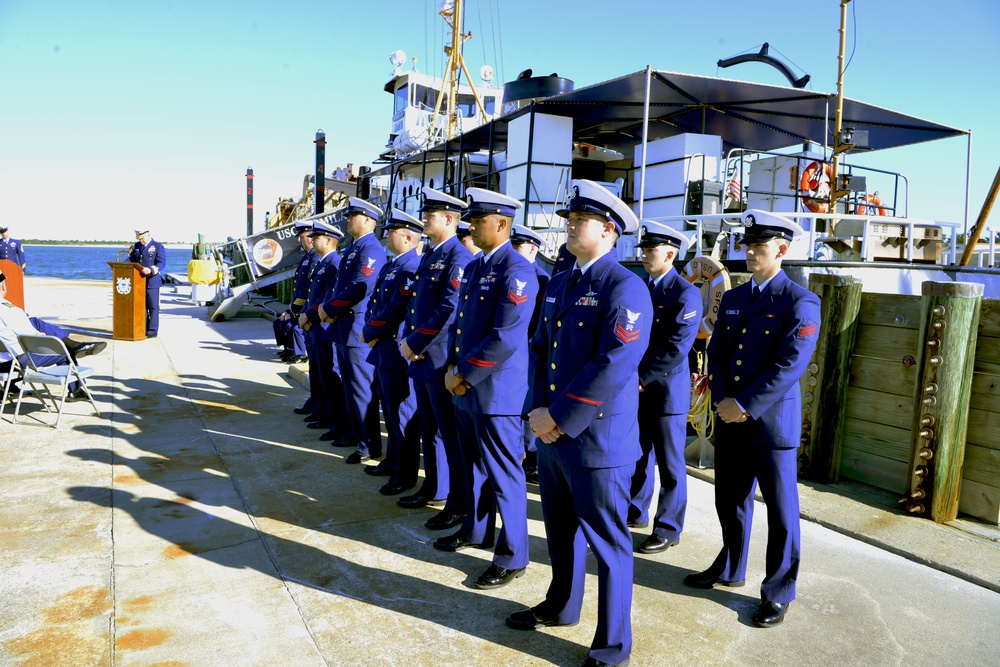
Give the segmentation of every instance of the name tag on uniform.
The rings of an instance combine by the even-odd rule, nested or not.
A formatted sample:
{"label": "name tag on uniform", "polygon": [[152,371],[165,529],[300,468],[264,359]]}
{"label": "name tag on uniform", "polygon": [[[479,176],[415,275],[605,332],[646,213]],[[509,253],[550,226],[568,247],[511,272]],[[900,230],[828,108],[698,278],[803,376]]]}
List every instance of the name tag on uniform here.
{"label": "name tag on uniform", "polygon": [[739,310],[727,310],[726,313],[726,315],[737,315],[739,314]]}
{"label": "name tag on uniform", "polygon": [[545,297],[545,302],[548,303],[554,303],[556,302],[556,298],[554,297]]}

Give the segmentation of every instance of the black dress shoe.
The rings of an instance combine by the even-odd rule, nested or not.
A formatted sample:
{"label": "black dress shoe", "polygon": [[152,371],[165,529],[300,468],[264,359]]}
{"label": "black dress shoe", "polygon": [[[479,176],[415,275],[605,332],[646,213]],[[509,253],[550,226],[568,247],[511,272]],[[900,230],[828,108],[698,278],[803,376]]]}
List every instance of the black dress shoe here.
{"label": "black dress shoe", "polygon": [[535,469],[530,471],[526,472],[526,483],[538,485],[539,481],[538,473],[537,469]]}
{"label": "black dress shoe", "polygon": [[330,441],[330,445],[333,447],[357,447],[359,441],[355,438],[347,438],[340,434],[335,434],[332,430],[328,433],[324,433],[321,437],[322,440]]}
{"label": "black dress shoe", "polygon": [[466,515],[464,514],[456,514],[442,510],[442,511],[427,520],[423,525],[430,530],[443,530],[452,528],[462,523]]}
{"label": "black dress shoe", "polygon": [[330,427],[330,423],[323,421],[314,421],[307,424],[307,428],[317,430],[328,430]]}
{"label": "black dress shoe", "polygon": [[781,623],[786,613],[790,603],[780,603],[764,601],[760,605],[752,620],[755,625],[759,627],[771,627]]}
{"label": "black dress shoe", "polygon": [[609,663],[598,660],[592,657],[587,657],[589,658],[582,663],[582,667],[627,667],[630,662],[630,658],[626,658],[624,661],[617,663]]}
{"label": "black dress shoe", "polygon": [[147,332],[145,335],[146,338],[157,338],[157,332]]}
{"label": "black dress shoe", "polygon": [[636,520],[627,520],[627,527],[629,528],[640,529],[645,528],[649,526],[649,521],[640,522]]}
{"label": "black dress shoe", "polygon": [[[368,475],[376,477],[387,476],[391,475],[392,472],[389,465],[380,464],[373,466],[365,466],[363,470]],[[405,488],[411,488],[412,486]]]}
{"label": "black dress shoe", "polygon": [[363,462],[369,460],[369,456],[358,451],[356,451],[348,455],[345,459],[345,463],[350,464],[358,464]]}
{"label": "black dress shoe", "polygon": [[321,422],[328,423],[326,420],[318,416],[313,410],[308,413],[304,413],[307,415],[302,420],[307,423],[312,422]]}
{"label": "black dress shoe", "polygon": [[541,627],[564,626],[573,626],[577,623],[559,623],[554,617],[550,617],[541,612],[538,607],[533,608],[511,613],[507,618],[505,622],[508,627],[519,630],[531,631]]}
{"label": "black dress shoe", "polygon": [[379,493],[383,495],[390,496],[397,495],[410,489],[413,485],[400,484],[394,483],[386,483],[379,488]]}
{"label": "black dress shoe", "polygon": [[502,587],[508,584],[516,578],[523,576],[525,568],[508,569],[492,564],[475,580],[474,585],[479,589],[488,590]]}
{"label": "black dress shoe", "polygon": [[413,495],[401,497],[396,501],[397,505],[403,508],[416,509],[435,505],[439,506],[443,504],[444,500],[437,500],[429,498],[421,493],[418,493]]}
{"label": "black dress shoe", "polygon": [[93,341],[91,342],[87,342],[68,348],[74,358],[79,359],[91,355],[95,355],[104,351],[107,347],[107,343],[102,341]]}
{"label": "black dress shoe", "polygon": [[679,543],[679,539],[670,539],[664,538],[654,533],[647,538],[639,545],[638,550],[640,553],[651,554],[661,553],[671,547],[675,546]]}
{"label": "black dress shoe", "polygon": [[436,539],[434,543],[435,548],[443,551],[454,552],[467,547],[481,547],[481,544],[474,544],[464,537],[457,533],[453,535]]}
{"label": "black dress shoe", "polygon": [[745,580],[733,581],[725,581],[721,579],[716,575],[712,574],[707,571],[688,574],[684,579],[683,583],[690,587],[702,589],[711,589],[717,584],[733,588],[745,586]]}
{"label": "black dress shoe", "polygon": [[304,415],[308,415],[312,413],[312,407],[301,406],[303,407],[294,408],[293,411],[295,414]]}

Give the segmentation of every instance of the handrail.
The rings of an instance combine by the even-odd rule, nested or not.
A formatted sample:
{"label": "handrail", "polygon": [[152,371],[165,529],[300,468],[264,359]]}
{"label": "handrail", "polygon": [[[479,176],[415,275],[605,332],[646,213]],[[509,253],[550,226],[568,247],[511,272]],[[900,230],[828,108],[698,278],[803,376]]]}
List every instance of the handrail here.
{"label": "handrail", "polygon": [[[790,214],[786,217],[793,219],[804,219],[813,220],[820,219],[836,221],[851,220],[859,220],[864,222],[861,234],[862,245],[860,261],[865,262],[870,225],[877,224],[882,225],[887,224],[905,226],[907,243],[906,262],[913,263],[914,237],[914,230],[919,227],[941,227],[950,229],[949,248],[942,253],[942,261],[947,255],[948,261],[945,265],[955,263],[957,255],[957,235],[964,225],[957,223],[920,219],[885,216],[873,216],[850,214],[820,213],[809,212]],[[711,214],[649,217],[650,220],[667,224],[676,223],[684,223],[695,226],[696,237],[695,242],[696,257],[704,253],[702,241],[704,223],[708,221],[720,221],[731,226],[735,229],[740,226],[741,212],[728,214]],[[814,224],[810,224],[807,232],[809,236],[808,261],[817,261],[817,241],[824,242],[833,240],[856,239],[856,236],[818,236]]]}

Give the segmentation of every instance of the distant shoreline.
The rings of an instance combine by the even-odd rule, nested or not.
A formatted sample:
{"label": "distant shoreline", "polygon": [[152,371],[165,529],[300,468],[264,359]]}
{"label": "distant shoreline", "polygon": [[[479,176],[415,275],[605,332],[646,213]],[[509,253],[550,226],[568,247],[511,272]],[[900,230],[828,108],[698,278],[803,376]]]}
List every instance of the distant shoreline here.
{"label": "distant shoreline", "polygon": [[[24,242],[23,244],[26,248],[37,247],[70,247],[93,248],[108,248],[112,249],[117,248],[129,251],[135,242],[125,242],[117,243],[113,242],[101,243],[66,243],[44,242]],[[173,248],[190,250],[194,244],[186,243],[162,243],[163,246],[169,249]]]}

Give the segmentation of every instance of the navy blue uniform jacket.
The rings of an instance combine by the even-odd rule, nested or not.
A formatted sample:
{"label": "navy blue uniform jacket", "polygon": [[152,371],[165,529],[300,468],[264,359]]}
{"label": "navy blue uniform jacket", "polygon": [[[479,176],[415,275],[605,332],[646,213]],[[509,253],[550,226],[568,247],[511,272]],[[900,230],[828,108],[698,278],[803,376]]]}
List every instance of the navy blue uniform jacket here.
{"label": "navy blue uniform jacket", "polygon": [[387,260],[385,251],[373,232],[363,236],[348,247],[339,268],[337,280],[332,297],[323,305],[325,313],[335,320],[331,327],[335,332],[333,341],[348,347],[359,347],[363,345],[359,340],[369,299],[379,272]]}
{"label": "navy blue uniform jacket", "polygon": [[310,289],[307,304],[304,311],[311,326],[307,334],[307,340],[311,343],[318,343],[321,339],[331,340],[330,335],[321,327],[318,311],[318,307],[326,301],[335,286],[339,269],[340,257],[334,250],[323,257],[317,256],[311,267]]}
{"label": "navy blue uniform jacket", "polygon": [[454,364],[472,388],[463,395],[454,397],[455,405],[469,412],[490,415],[521,415],[527,391],[528,365],[528,329],[536,301],[537,281],[532,264],[513,249],[510,243],[503,243],[485,265],[482,254],[468,265],[461,280],[456,316],[450,328],[449,363]]}
{"label": "navy blue uniform jacket", "polygon": [[365,341],[378,341],[366,360],[377,368],[405,371],[408,364],[399,351],[397,340],[403,332],[404,321],[413,292],[415,282],[415,272],[420,259],[415,250],[410,250],[384,265],[375,284],[374,292],[370,300],[366,321],[362,331]]}
{"label": "navy blue uniform jacket", "polygon": [[473,258],[472,254],[458,241],[457,237],[452,237],[422,256],[416,275],[415,289],[405,324],[406,341],[413,352],[427,358],[411,363],[408,370],[409,377],[424,381],[442,382],[447,358],[448,329],[454,317],[458,294],[465,268]]}
{"label": "navy blue uniform jacket", "polygon": [[572,290],[566,290],[572,270],[556,273],[549,283],[542,306],[542,319],[530,345],[532,382],[525,408],[547,407],[555,422],[567,434],[552,444],[558,457],[566,464],[595,468],[631,465],[641,456],[638,439],[621,438],[620,433],[636,430],[638,407],[638,365],[649,343],[652,306],[647,287],[640,278],[618,263],[613,250],[597,260]]}
{"label": "navy blue uniform jacket", "polygon": [[152,239],[144,248],[138,240],[130,252],[128,260],[154,270],[147,278],[147,289],[155,289],[161,287],[163,283],[162,273],[165,269],[166,263],[165,251],[162,245]]}
{"label": "navy blue uniform jacket", "polygon": [[703,308],[700,290],[679,275],[676,270],[670,270],[653,289],[651,296],[653,308],[653,319],[649,345],[639,366],[639,380],[645,386],[640,398],[641,409],[645,412],[664,414],[685,414],[689,412],[691,386],[688,356],[696,338],[701,321]]}
{"label": "navy blue uniform jacket", "polygon": [[781,270],[756,300],[751,300],[752,287],[749,281],[725,293],[720,303],[719,314],[708,348],[709,385],[714,404],[728,397],[734,398],[750,415],[746,422],[729,424],[716,420],[715,429],[720,440],[773,449],[795,448],[799,446],[802,418],[799,380],[806,370],[817,342],[820,316],[820,300],[815,294],[793,282]]}
{"label": "navy blue uniform jacket", "polygon": [[318,260],[318,255],[314,250],[310,249],[304,255],[300,261],[295,273],[292,300],[289,310],[296,315],[301,312],[308,302],[310,284],[311,266],[314,260]]}

